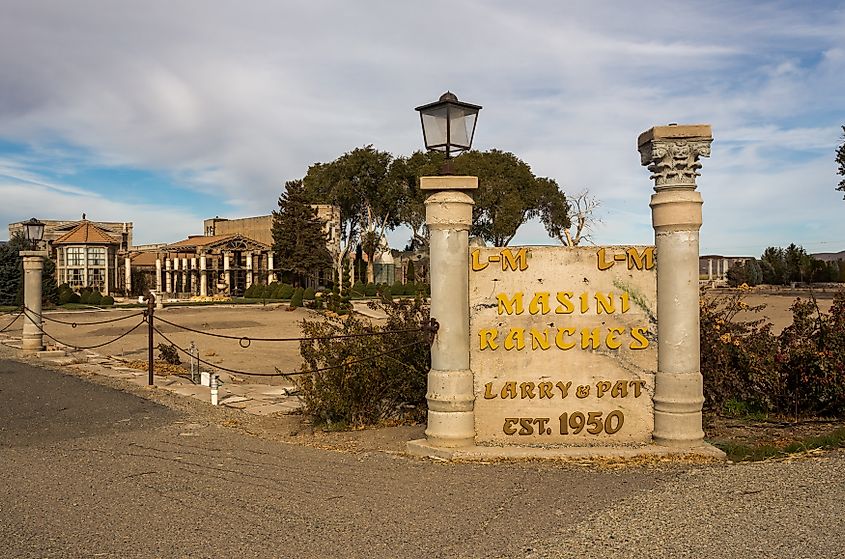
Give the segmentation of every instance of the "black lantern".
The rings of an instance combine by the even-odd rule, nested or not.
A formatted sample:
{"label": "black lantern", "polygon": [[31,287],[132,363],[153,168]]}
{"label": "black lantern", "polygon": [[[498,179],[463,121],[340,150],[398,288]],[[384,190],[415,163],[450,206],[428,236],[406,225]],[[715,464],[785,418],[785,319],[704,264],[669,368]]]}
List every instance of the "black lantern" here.
{"label": "black lantern", "polygon": [[447,158],[454,154],[469,150],[472,143],[478,112],[483,107],[476,105],[458,101],[457,96],[448,91],[440,97],[439,101],[420,106],[415,109],[420,112],[421,120],[426,148],[431,151],[439,151],[444,152]]}
{"label": "black lantern", "polygon": [[23,223],[25,239],[29,241],[33,246],[37,246],[39,242],[43,239],[44,229],[45,224],[33,217],[29,220]]}

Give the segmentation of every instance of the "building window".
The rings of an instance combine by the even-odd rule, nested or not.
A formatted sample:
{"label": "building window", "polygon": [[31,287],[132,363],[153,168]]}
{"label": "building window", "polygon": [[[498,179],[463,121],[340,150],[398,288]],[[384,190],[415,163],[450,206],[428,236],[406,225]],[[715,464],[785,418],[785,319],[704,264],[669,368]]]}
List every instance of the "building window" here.
{"label": "building window", "polygon": [[88,247],[88,267],[104,267],[106,262],[106,249],[103,247]]}
{"label": "building window", "polygon": [[84,287],[84,270],[77,268],[66,269],[66,280],[69,286],[73,289],[79,289]]}
{"label": "building window", "polygon": [[89,286],[102,291],[104,284],[104,270],[95,268],[93,269],[89,269]]}
{"label": "building window", "polygon": [[67,267],[84,266],[85,251],[85,247],[69,247],[66,249],[67,261]]}

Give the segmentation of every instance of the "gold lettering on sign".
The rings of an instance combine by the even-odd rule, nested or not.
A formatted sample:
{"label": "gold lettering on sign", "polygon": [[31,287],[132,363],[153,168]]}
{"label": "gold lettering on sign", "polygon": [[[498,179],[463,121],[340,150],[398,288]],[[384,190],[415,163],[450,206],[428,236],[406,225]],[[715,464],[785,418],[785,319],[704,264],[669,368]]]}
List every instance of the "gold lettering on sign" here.
{"label": "gold lettering on sign", "polygon": [[507,248],[502,249],[498,255],[489,255],[486,262],[482,262],[481,257],[481,249],[476,249],[471,252],[471,270],[475,272],[484,270],[492,263],[501,263],[501,267],[502,271],[524,271],[528,269],[528,260],[529,250],[526,246],[518,250],[515,255],[511,249]]}
{"label": "gold lettering on sign", "polygon": [[618,253],[611,256],[607,255],[607,249],[603,247],[598,249],[596,254],[597,258],[597,266],[598,270],[603,271],[610,269],[618,262],[626,262],[628,270],[651,270],[654,266],[654,247],[645,247],[641,253],[634,247],[630,247],[622,253]]}
{"label": "gold lettering on sign", "polygon": [[[565,327],[536,329],[532,327],[526,332],[526,328],[514,327],[507,330],[504,334],[501,345],[507,351],[525,349],[529,344],[532,351],[551,349],[552,336],[557,349],[564,351],[579,347],[583,350],[598,350],[603,346],[610,350],[620,350],[625,342],[619,338],[627,334],[630,338],[627,347],[631,350],[643,350],[649,347],[648,327],[642,326],[629,328],[620,326],[583,328],[579,331],[574,327]],[[479,349],[495,351],[500,347],[499,337],[503,332],[496,328],[479,329]]]}
{"label": "gold lettering on sign", "polygon": [[[551,380],[541,382],[506,380],[501,382],[500,390],[496,383],[491,381],[484,385],[484,398],[488,400],[495,399],[518,399],[522,400],[567,398],[573,382],[560,380],[553,384]],[[602,379],[595,383],[596,391],[594,395],[598,398],[622,399],[630,397],[641,398],[647,381],[622,379],[620,380]],[[577,385],[575,392],[575,396],[580,399],[588,398],[591,394],[591,385]],[[633,389],[629,392],[629,387]]]}

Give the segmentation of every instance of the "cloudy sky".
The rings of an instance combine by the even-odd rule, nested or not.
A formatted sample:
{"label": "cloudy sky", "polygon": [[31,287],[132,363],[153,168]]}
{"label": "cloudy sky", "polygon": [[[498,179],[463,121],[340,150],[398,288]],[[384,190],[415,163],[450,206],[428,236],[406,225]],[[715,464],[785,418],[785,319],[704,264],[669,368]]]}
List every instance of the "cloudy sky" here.
{"label": "cloudy sky", "polygon": [[[474,147],[512,151],[528,163],[536,174],[554,178],[566,192],[589,190],[602,201],[596,243],[651,243],[648,171],[638,163],[637,134],[658,123],[711,123],[715,137],[711,159],[705,160],[698,186],[705,200],[701,252],[758,256],[766,246],[799,243],[812,252],[845,250],[845,202],[838,191],[834,156],[845,122],[845,2],[650,1],[643,2],[383,1],[75,1],[0,0],[0,224],[29,218],[78,219],[84,211],[90,219],[135,222],[135,242],[171,242],[202,231],[202,218],[258,215],[272,211],[284,181],[302,177],[309,165],[366,144],[401,155],[422,147],[416,107],[451,89],[462,99],[482,105]],[[529,223],[520,230],[519,243],[549,243],[541,225]],[[401,230],[391,237],[397,246],[405,239]]]}

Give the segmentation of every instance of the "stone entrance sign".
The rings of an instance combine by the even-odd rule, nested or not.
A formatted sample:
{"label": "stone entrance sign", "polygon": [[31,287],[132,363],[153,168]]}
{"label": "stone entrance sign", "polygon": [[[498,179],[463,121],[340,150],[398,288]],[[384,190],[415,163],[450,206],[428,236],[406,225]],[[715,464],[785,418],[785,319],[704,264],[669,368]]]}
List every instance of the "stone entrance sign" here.
{"label": "stone entrance sign", "polygon": [[431,315],[440,326],[431,348],[432,366],[428,376],[426,439],[408,442],[409,453],[450,459],[675,456],[723,459],[725,454],[705,443],[702,427],[703,384],[700,370],[698,264],[702,198],[695,188],[701,158],[710,155],[710,125],[655,126],[638,137],[637,148],[655,186],[650,202],[655,246],[469,248],[468,235],[472,225],[472,192],[479,187],[477,177],[438,176],[421,178],[421,189],[433,192],[426,200],[426,222],[430,231]]}
{"label": "stone entrance sign", "polygon": [[656,321],[656,277],[653,247],[634,246],[602,247],[540,247],[472,248],[470,254],[469,291],[470,319],[470,367],[474,376],[476,443],[498,445],[567,445],[592,446],[650,442],[652,433],[654,377],[657,367]]}

